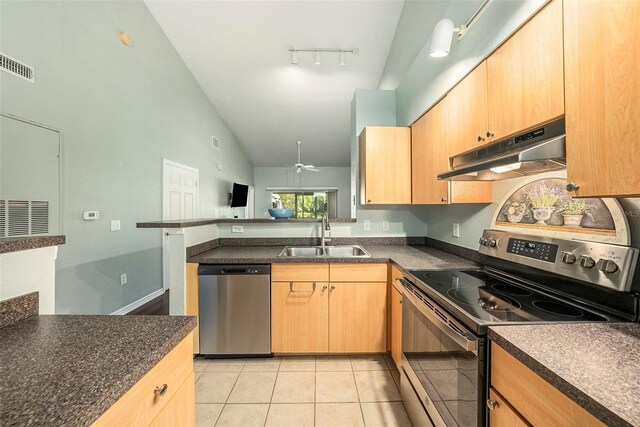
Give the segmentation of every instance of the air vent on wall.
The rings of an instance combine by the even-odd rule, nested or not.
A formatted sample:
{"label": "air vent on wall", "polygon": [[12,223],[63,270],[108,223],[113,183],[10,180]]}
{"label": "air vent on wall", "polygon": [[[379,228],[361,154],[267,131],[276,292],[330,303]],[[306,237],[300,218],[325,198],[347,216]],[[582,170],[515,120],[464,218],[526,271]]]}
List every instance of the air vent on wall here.
{"label": "air vent on wall", "polygon": [[21,62],[2,53],[0,53],[0,70],[33,83],[35,82],[35,73],[33,68]]}
{"label": "air vent on wall", "polygon": [[211,139],[211,146],[216,149],[219,149],[219,139],[214,136],[212,136]]}
{"label": "air vent on wall", "polygon": [[3,200],[0,200],[0,237],[9,237],[33,235],[46,234],[49,232],[49,210],[48,201]]}
{"label": "air vent on wall", "polygon": [[6,201],[4,200],[0,200],[0,238],[5,237],[6,235]]}

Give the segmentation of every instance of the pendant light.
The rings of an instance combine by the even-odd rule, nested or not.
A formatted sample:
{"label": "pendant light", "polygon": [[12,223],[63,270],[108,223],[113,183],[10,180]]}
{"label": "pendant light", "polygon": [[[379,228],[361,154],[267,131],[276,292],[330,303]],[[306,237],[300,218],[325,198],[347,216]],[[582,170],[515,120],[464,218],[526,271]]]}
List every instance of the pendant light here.
{"label": "pendant light", "polygon": [[291,50],[291,64],[294,65],[298,65],[299,63],[297,50]]}
{"label": "pendant light", "polygon": [[344,51],[345,50],[341,50],[339,54],[339,65],[342,66],[346,66],[346,55]]}
{"label": "pendant light", "polygon": [[317,65],[321,65],[321,55],[320,50],[316,50],[315,56],[315,60],[314,64]]}

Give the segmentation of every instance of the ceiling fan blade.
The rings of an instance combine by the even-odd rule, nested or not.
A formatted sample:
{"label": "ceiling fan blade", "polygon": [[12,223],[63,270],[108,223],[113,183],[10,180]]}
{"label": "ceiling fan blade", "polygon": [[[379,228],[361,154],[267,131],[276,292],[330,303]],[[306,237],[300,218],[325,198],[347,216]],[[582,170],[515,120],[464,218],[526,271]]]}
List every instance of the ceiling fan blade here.
{"label": "ceiling fan blade", "polygon": [[314,172],[319,172],[320,170],[314,167],[305,167],[305,171],[306,170]]}

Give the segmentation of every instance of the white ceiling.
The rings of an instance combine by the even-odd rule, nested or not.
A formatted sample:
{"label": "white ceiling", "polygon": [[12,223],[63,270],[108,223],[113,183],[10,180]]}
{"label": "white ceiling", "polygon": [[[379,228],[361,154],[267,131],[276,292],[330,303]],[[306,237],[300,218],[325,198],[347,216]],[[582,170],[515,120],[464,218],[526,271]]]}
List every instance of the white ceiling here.
{"label": "white ceiling", "polygon": [[[355,89],[374,89],[378,87],[403,5],[403,1],[169,1],[145,0],[146,4],[213,104],[244,147],[252,163],[257,166],[279,166],[296,161],[296,140],[302,140],[302,161],[318,166],[348,166],[350,162],[350,103]],[[347,67],[338,66],[338,54],[323,54],[321,66],[314,66],[314,53],[299,53],[299,66],[291,66],[289,48],[359,48],[359,55],[347,54]]]}

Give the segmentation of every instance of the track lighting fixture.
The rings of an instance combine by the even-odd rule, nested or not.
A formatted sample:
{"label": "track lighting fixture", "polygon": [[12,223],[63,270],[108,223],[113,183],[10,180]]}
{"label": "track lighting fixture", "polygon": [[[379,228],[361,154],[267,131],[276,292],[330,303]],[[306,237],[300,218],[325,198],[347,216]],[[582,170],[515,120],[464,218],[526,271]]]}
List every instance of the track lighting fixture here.
{"label": "track lighting fixture", "polygon": [[430,49],[430,56],[435,57],[443,57],[448,55],[450,51],[453,33],[458,33],[458,40],[461,40],[469,29],[486,9],[486,7],[494,0],[485,0],[482,4],[465,25],[461,25],[460,27],[455,27],[453,22],[449,18],[444,18],[439,21],[434,28]]}
{"label": "track lighting fixture", "polygon": [[322,65],[322,53],[338,53],[338,64],[343,67],[347,65],[346,54],[349,53],[356,55],[360,52],[358,48],[348,49],[326,48],[318,48],[298,49],[294,49],[292,48],[288,50],[291,54],[291,65],[298,65],[299,63],[298,52],[313,52],[315,60],[314,63],[316,65]]}

